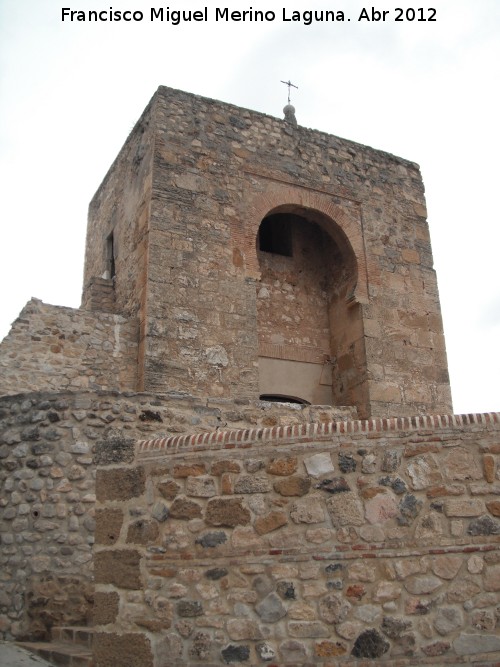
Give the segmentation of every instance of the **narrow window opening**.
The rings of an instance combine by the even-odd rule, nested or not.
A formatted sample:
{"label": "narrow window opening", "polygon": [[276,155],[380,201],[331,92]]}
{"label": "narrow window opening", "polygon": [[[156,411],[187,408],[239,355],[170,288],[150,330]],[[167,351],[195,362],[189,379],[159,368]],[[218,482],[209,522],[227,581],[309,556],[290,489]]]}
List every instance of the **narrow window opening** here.
{"label": "narrow window opening", "polygon": [[112,231],[106,241],[106,261],[107,265],[106,270],[107,278],[112,280],[116,277],[115,256],[115,252],[114,235]]}
{"label": "narrow window opening", "polygon": [[259,248],[261,251],[291,257],[293,256],[292,239],[292,228],[289,216],[281,214],[275,214],[264,219],[261,224],[259,230]]}

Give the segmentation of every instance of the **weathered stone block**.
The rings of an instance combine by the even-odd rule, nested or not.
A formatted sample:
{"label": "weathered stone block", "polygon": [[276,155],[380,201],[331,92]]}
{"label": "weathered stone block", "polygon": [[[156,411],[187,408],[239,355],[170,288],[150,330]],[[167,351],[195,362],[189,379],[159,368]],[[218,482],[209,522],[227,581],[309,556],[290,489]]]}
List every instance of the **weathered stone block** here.
{"label": "weathered stone block", "polygon": [[142,467],[127,469],[98,469],[96,476],[96,493],[97,499],[101,502],[120,500],[126,500],[141,496],[145,490],[145,473]]}
{"label": "weathered stone block", "polygon": [[274,623],[278,621],[286,615],[287,611],[278,595],[272,591],[261,601],[255,606],[255,610],[263,622],[268,623]]}
{"label": "weathered stone block", "polygon": [[326,479],[315,485],[315,488],[323,490],[329,493],[334,494],[348,492],[351,490],[347,482],[343,477],[336,478]]}
{"label": "weathered stone block", "polygon": [[291,621],[287,623],[290,636],[298,638],[311,638],[330,637],[330,629],[325,625],[319,621]]}
{"label": "weathered stone block", "polygon": [[372,524],[376,524],[383,523],[397,516],[398,512],[398,504],[392,493],[386,492],[388,493],[380,493],[365,502],[365,516],[368,522]]}
{"label": "weathered stone block", "polygon": [[205,463],[193,463],[191,464],[181,464],[175,465],[172,474],[174,478],[186,478],[192,476],[197,476],[204,475],[207,471]]}
{"label": "weathered stone block", "polygon": [[167,520],[169,514],[169,510],[165,503],[160,500],[154,504],[151,510],[151,514],[152,518],[161,523]]}
{"label": "weathered stone block", "polygon": [[94,603],[92,619],[94,625],[106,625],[115,621],[118,613],[119,603],[119,597],[117,592],[102,592],[96,591],[94,594]]}
{"label": "weathered stone block", "polygon": [[202,603],[198,601],[183,600],[178,602],[176,607],[177,613],[180,617],[196,617],[202,615],[204,612],[203,608]]}
{"label": "weathered stone block", "polygon": [[120,634],[114,633],[105,633],[99,632],[94,634],[93,647],[93,654],[97,667],[130,667],[132,664],[135,667],[153,667],[154,663],[150,642],[145,634],[135,633]]}
{"label": "weathered stone block", "polygon": [[304,459],[304,464],[309,475],[313,477],[320,477],[334,472],[334,467],[330,455],[326,453],[318,453]]}
{"label": "weathered stone block", "polygon": [[373,602],[384,603],[393,600],[397,600],[401,595],[401,586],[397,582],[387,581],[382,581],[378,583],[378,584],[373,594]]}
{"label": "weathered stone block", "polygon": [[266,662],[274,659],[276,655],[276,651],[269,643],[265,642],[258,642],[255,647],[257,654],[261,660]]}
{"label": "weathered stone block", "polygon": [[355,493],[350,492],[346,493],[340,493],[327,499],[327,507],[332,519],[332,523],[337,527],[342,526],[362,526],[364,523],[364,509],[362,503]]}
{"label": "weathered stone block", "polygon": [[441,641],[437,641],[422,647],[422,650],[426,656],[431,657],[437,657],[445,654],[451,648],[451,644],[449,642]]}
{"label": "weathered stone block", "polygon": [[421,575],[405,579],[404,585],[408,592],[414,595],[419,595],[431,593],[443,585],[443,581],[437,577],[430,575]]}
{"label": "weathered stone block", "polygon": [[382,610],[380,606],[372,604],[364,604],[359,606],[355,607],[353,614],[357,619],[367,624],[373,625],[378,623],[382,615]]}
{"label": "weathered stone block", "polygon": [[412,627],[411,621],[406,621],[401,618],[396,618],[385,616],[382,623],[381,628],[382,632],[388,637],[395,640],[398,639],[407,631]]}
{"label": "weathered stone block", "polygon": [[151,521],[140,519],[129,525],[127,533],[126,543],[131,544],[149,545],[155,542],[159,535],[159,529],[157,521]]}
{"label": "weathered stone block", "polygon": [[494,592],[500,591],[500,565],[493,565],[487,567],[484,577],[484,590]]}
{"label": "weathered stone block", "polygon": [[[189,655],[199,660],[207,660],[210,658],[214,644],[209,634],[205,632],[198,632],[194,635],[192,645],[189,651]],[[182,643],[181,645],[179,653],[182,654]],[[172,657],[167,655],[167,658]]]}
{"label": "weathered stone block", "polygon": [[411,485],[414,490],[421,490],[431,486],[436,486],[442,482],[442,472],[439,465],[433,455],[431,454],[424,456],[420,456],[407,465],[407,473],[411,479]]}
{"label": "weathered stone block", "polygon": [[229,571],[227,568],[212,568],[214,569],[207,570],[205,573],[205,577],[213,581],[216,581],[228,575]]}
{"label": "weathered stone block", "polygon": [[219,476],[225,473],[239,473],[241,470],[241,466],[239,462],[231,459],[215,461],[211,466],[210,473],[215,476]]}
{"label": "weathered stone block", "polygon": [[345,600],[341,595],[333,593],[327,595],[320,599],[319,604],[319,614],[321,619],[330,624],[338,624],[345,620],[351,608],[350,603]]}
{"label": "weathered stone block", "polygon": [[292,457],[281,458],[277,458],[271,459],[267,465],[266,469],[267,473],[275,475],[284,476],[292,475],[297,469],[298,465],[298,461],[296,457],[290,456]]}
{"label": "weathered stone block", "polygon": [[478,480],[482,478],[482,471],[478,463],[475,459],[471,451],[462,447],[454,447],[442,456],[442,466],[447,478],[453,481]]}
{"label": "weathered stone block", "polygon": [[374,629],[369,629],[361,633],[355,641],[351,654],[358,658],[365,658],[374,659],[382,657],[390,648],[390,644]]}
{"label": "weathered stone block", "polygon": [[489,515],[484,515],[470,522],[467,531],[468,534],[473,536],[480,535],[496,535],[500,534],[500,520],[491,518]]}
{"label": "weathered stone block", "polygon": [[118,435],[114,435],[105,440],[96,442],[94,453],[94,461],[97,466],[104,466],[122,463],[132,463],[134,456],[135,442],[135,438],[129,438]]}
{"label": "weathered stone block", "polygon": [[211,525],[233,527],[240,525],[246,525],[250,523],[251,516],[250,512],[243,504],[243,500],[238,498],[215,498],[208,501],[205,517],[207,523]]}
{"label": "weathered stone block", "polygon": [[276,591],[283,600],[296,600],[296,591],[293,582],[287,581],[279,581],[276,587]]}
{"label": "weathered stone block", "polygon": [[462,626],[464,622],[463,615],[460,609],[456,607],[440,607],[437,612],[434,622],[434,627],[440,635],[446,636]]}
{"label": "weathered stone block", "polygon": [[475,634],[462,633],[458,638],[454,640],[452,644],[454,649],[459,656],[468,655],[480,654],[500,651],[500,636],[496,635],[487,635],[483,633]]}
{"label": "weathered stone block", "polygon": [[155,637],[154,646],[155,660],[155,664],[166,665],[177,662],[182,655],[183,647],[182,641],[177,634],[172,632],[166,633],[163,631],[160,635]]}
{"label": "weathered stone block", "polygon": [[462,576],[452,582],[447,591],[446,596],[446,601],[451,604],[464,602],[471,599],[478,594],[482,590],[476,579],[470,578],[466,578]]}
{"label": "weathered stone block", "polygon": [[109,550],[96,552],[94,557],[95,565],[95,577],[96,583],[111,584],[119,588],[132,589],[139,589],[142,585],[139,566],[140,560],[140,553],[134,550]]}
{"label": "weathered stone block", "polygon": [[347,647],[340,642],[327,641],[323,641],[316,644],[314,648],[314,652],[317,657],[333,657],[345,655],[347,652]]}
{"label": "weathered stone block", "polygon": [[495,479],[495,468],[496,468],[494,455],[489,454],[483,454],[483,464],[484,474],[486,481],[490,484],[494,483]]}
{"label": "weathered stone block", "polygon": [[385,472],[393,472],[397,470],[401,462],[401,453],[397,450],[392,449],[384,452],[383,458],[382,459],[381,470]]}
{"label": "weathered stone block", "polygon": [[173,500],[179,493],[181,489],[179,485],[173,481],[169,480],[170,481],[159,482],[157,486],[158,490],[165,499],[169,500]]}
{"label": "weathered stone block", "polygon": [[235,662],[244,662],[248,660],[250,656],[250,650],[248,646],[240,645],[235,645],[231,644],[221,650],[221,654],[224,661],[227,664]]}
{"label": "weathered stone block", "polygon": [[292,505],[290,511],[290,516],[295,523],[305,523],[310,524],[323,522],[325,519],[325,508],[322,498],[313,496],[295,501]]}
{"label": "weathered stone block", "polygon": [[308,493],[311,486],[311,482],[310,478],[303,476],[290,476],[285,479],[281,479],[275,482],[273,486],[274,490],[281,495],[286,497],[297,496],[302,496]]}
{"label": "weathered stone block", "polygon": [[297,640],[290,639],[282,642],[279,646],[279,650],[281,654],[283,661],[292,663],[304,664],[306,658],[307,652],[305,645]]}
{"label": "weathered stone block", "polygon": [[227,540],[227,534],[223,531],[213,531],[205,534],[201,537],[196,539],[196,544],[200,545],[204,548],[213,548],[225,543]]}
{"label": "weathered stone block", "polygon": [[197,476],[195,477],[188,477],[186,483],[186,494],[190,496],[199,497],[212,497],[216,495],[216,491],[214,479],[208,476]]}
{"label": "weathered stone block", "polygon": [[230,619],[227,623],[227,630],[229,638],[234,641],[249,640],[258,640],[263,638],[261,629],[256,621],[249,619],[237,618],[239,619]]}
{"label": "weathered stone block", "polygon": [[457,555],[448,554],[434,557],[431,562],[431,567],[434,574],[441,578],[449,580],[453,579],[457,574],[461,567],[463,561],[461,557]]}
{"label": "weathered stone block", "polygon": [[234,489],[234,494],[268,493],[271,489],[270,483],[267,477],[261,477],[250,475],[243,475],[235,482]]}
{"label": "weathered stone block", "polygon": [[449,517],[475,517],[481,515],[485,510],[485,506],[483,501],[479,499],[457,498],[448,498],[444,500],[443,508],[445,515]]}
{"label": "weathered stone block", "polygon": [[170,507],[169,513],[171,518],[178,519],[188,520],[202,516],[202,507],[196,502],[183,497],[177,497]]}
{"label": "weathered stone block", "polygon": [[100,509],[96,510],[95,518],[96,522],[95,527],[95,540],[97,544],[110,545],[115,544],[118,539],[123,522],[123,510],[107,508],[109,509]]}
{"label": "weathered stone block", "polygon": [[288,523],[287,515],[283,512],[277,511],[273,511],[266,515],[258,518],[255,520],[254,527],[256,531],[259,535],[263,535],[280,528]]}
{"label": "weathered stone block", "polygon": [[496,517],[500,517],[500,500],[494,500],[496,501],[492,501],[486,502],[486,506],[488,510],[492,515]]}

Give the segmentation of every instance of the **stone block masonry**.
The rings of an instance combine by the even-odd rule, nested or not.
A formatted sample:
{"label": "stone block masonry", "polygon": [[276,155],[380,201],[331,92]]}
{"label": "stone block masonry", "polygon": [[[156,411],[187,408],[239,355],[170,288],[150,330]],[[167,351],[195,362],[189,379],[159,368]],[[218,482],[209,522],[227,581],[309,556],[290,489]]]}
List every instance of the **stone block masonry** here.
{"label": "stone block masonry", "polygon": [[171,436],[141,441],[121,452],[102,442],[98,449],[95,567],[97,630],[94,652],[97,667],[128,667],[126,646],[133,650],[136,667],[192,667],[199,664],[289,665],[378,664],[394,666],[479,664],[494,666],[500,661],[500,414],[445,416],[302,423]]}

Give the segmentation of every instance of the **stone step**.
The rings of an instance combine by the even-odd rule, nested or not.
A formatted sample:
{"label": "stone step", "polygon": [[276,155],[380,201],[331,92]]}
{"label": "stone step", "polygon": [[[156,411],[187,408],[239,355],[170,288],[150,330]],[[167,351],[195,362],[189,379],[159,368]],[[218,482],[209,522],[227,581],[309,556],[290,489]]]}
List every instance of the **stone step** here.
{"label": "stone step", "polygon": [[50,642],[20,642],[18,645],[38,655],[46,660],[56,667],[93,667],[93,661],[91,647],[63,642],[52,641]]}
{"label": "stone step", "polygon": [[86,626],[64,626],[58,627],[56,626],[51,629],[51,639],[53,642],[74,644],[86,647],[90,649],[92,647],[93,633],[93,629]]}

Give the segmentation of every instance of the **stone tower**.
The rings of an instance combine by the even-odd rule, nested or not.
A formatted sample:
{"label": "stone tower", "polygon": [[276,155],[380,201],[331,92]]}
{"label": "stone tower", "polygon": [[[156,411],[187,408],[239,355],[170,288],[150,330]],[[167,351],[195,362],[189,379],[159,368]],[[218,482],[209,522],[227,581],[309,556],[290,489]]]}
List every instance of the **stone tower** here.
{"label": "stone tower", "polygon": [[356,406],[360,417],[450,412],[451,400],[437,283],[433,267],[422,180],[417,165],[383,152],[262,114],[161,86],[131,133],[90,204],[85,266],[83,308],[114,312],[138,323],[138,360],[135,390],[152,392],[183,391],[199,396],[252,399],[262,396],[316,404]]}
{"label": "stone tower", "polygon": [[[90,204],[82,308],[72,309],[30,300],[0,346],[0,434],[1,532],[0,631],[4,639],[94,639],[79,658],[98,667],[191,667],[207,665],[346,665],[500,664],[499,610],[500,600],[500,413],[452,415],[442,324],[420,173],[415,164],[365,146],[298,126],[289,107],[283,120],[161,86],[133,130]],[[55,646],[36,648],[52,656]],[[64,664],[74,663],[70,646]]]}

